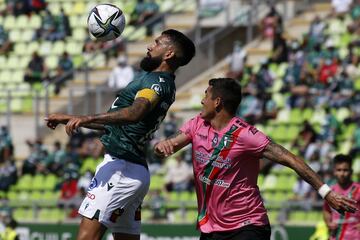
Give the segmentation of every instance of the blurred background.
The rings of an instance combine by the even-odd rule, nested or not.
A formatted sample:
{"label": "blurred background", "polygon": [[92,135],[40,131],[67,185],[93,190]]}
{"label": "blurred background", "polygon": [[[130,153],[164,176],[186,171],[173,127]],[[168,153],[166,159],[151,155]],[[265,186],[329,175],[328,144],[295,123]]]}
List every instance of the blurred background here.
{"label": "blurred background", "polygon": [[[333,182],[331,158],[338,153],[351,154],[353,158],[354,181],[360,180],[360,68],[359,64],[360,48],[360,1],[356,0],[277,0],[269,1],[255,0],[107,0],[122,9],[126,17],[127,25],[121,37],[109,42],[97,42],[90,39],[87,29],[87,17],[91,8],[103,1],[80,0],[0,0],[0,229],[2,233],[6,228],[15,229],[20,239],[56,240],[75,239],[79,217],[77,209],[85,195],[97,164],[103,159],[103,151],[97,138],[100,133],[82,130],[69,139],[61,125],[54,132],[45,127],[43,118],[51,113],[87,114],[105,112],[110,107],[116,93],[134,79],[139,71],[138,63],[146,53],[146,47],[165,29],[172,28],[185,32],[197,45],[197,54],[190,64],[177,72],[177,96],[170,112],[149,146],[148,162],[152,177],[150,189],[142,207],[143,239],[155,239],[163,237],[182,239],[198,239],[195,224],[197,213],[191,166],[191,149],[187,149],[170,158],[162,161],[151,154],[151,148],[157,141],[175,133],[182,123],[198,113],[202,96],[210,78],[227,76],[237,79],[243,87],[243,99],[237,114],[305,160],[328,183]],[[322,219],[322,202],[317,193],[291,170],[263,160],[258,183],[268,211],[273,231],[272,239],[327,239],[327,230]]]}

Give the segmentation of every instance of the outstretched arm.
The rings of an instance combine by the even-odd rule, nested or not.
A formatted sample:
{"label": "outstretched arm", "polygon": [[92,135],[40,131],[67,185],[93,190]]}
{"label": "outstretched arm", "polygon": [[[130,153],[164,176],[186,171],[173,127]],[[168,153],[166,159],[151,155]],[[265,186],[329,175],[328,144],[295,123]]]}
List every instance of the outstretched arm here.
{"label": "outstretched arm", "polygon": [[[291,168],[292,169],[315,189],[318,191],[324,184],[321,179],[304,161],[304,160],[294,155],[280,145],[270,142],[266,147],[263,153],[263,157]],[[339,212],[345,212],[343,211],[354,212],[357,210],[355,201],[344,196],[338,194],[330,190],[325,196],[323,196],[330,206]]]}
{"label": "outstretched arm", "polygon": [[161,141],[154,146],[154,150],[155,154],[161,157],[166,157],[171,155],[181,149],[185,146],[191,142],[191,141],[183,132],[179,131],[173,136],[169,137],[169,138],[162,141]]}
{"label": "outstretched arm", "polygon": [[[66,125],[70,119],[78,116],[65,114],[55,113],[57,114],[52,114],[47,117],[46,117],[43,119],[47,122],[47,126],[52,129],[54,129],[56,128],[58,124],[62,124]],[[104,125],[102,124],[92,123],[88,123],[90,124],[84,124],[82,127],[95,130],[105,130]]]}
{"label": "outstretched arm", "polygon": [[62,114],[53,114],[46,118],[45,119],[49,128],[55,129],[58,124],[66,124],[66,134],[71,135],[78,127],[85,127],[93,129],[104,129],[102,126],[105,124],[115,124],[120,125],[132,123],[140,121],[151,109],[152,105],[149,99],[141,97],[135,99],[132,105],[128,107],[119,109],[119,110],[111,112],[92,115],[79,116]]}

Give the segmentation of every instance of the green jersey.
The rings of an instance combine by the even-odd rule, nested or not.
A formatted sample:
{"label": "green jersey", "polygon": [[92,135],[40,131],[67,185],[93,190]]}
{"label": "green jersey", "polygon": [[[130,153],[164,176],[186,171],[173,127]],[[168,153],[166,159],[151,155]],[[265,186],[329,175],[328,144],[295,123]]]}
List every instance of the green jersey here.
{"label": "green jersey", "polygon": [[152,109],[142,120],[134,124],[120,125],[113,124],[105,125],[105,133],[100,139],[104,146],[107,153],[121,159],[147,166],[145,155],[145,148],[151,138],[165,117],[169,108],[175,99],[176,88],[175,85],[175,76],[172,74],[164,72],[145,72],[141,74],[125,88],[118,93],[113,103],[108,112],[116,111],[122,108],[131,106],[135,99],[136,94],[143,89],[153,89],[160,98],[156,105]]}

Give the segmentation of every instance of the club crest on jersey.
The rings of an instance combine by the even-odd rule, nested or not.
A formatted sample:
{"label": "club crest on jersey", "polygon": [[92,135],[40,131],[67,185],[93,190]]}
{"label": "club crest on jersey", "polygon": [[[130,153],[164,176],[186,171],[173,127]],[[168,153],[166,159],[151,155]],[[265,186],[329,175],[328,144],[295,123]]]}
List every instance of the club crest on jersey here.
{"label": "club crest on jersey", "polygon": [[98,183],[97,184],[97,179],[95,178],[93,178],[88,188],[88,192],[89,191],[95,188],[96,188]]}
{"label": "club crest on jersey", "polygon": [[218,142],[218,135],[219,134],[215,133],[213,138],[212,141],[212,145],[213,147],[217,146]]}
{"label": "club crest on jersey", "polygon": [[225,148],[230,148],[230,146],[233,141],[232,137],[230,136],[225,135],[224,138],[223,143]]}
{"label": "club crest on jersey", "polygon": [[151,89],[155,91],[159,96],[162,90],[160,85],[158,84],[153,84],[151,87]]}

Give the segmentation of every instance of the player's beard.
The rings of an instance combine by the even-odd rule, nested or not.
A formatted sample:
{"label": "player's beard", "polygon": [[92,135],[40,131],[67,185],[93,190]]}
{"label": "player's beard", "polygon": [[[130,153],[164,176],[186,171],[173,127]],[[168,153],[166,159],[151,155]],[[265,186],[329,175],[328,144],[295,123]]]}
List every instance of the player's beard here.
{"label": "player's beard", "polygon": [[162,58],[158,56],[159,57],[147,57],[149,56],[145,57],[141,60],[140,65],[141,69],[143,69],[145,71],[150,72],[154,70],[159,67],[162,61]]}

